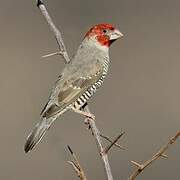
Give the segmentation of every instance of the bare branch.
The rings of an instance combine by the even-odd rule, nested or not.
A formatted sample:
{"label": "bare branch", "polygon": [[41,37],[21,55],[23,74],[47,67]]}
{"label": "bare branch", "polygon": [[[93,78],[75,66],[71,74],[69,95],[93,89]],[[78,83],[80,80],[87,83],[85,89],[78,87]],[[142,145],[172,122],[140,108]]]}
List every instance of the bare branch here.
{"label": "bare branch", "polygon": [[[113,143],[113,140],[109,139],[111,138],[102,134],[99,135],[106,140],[111,143]],[[117,143],[114,143],[113,145],[118,148],[123,150],[127,149],[126,148],[122,146]]]}
{"label": "bare branch", "polygon": [[[36,3],[39,8],[41,11],[41,12],[45,18],[50,27],[50,28],[54,34],[57,41],[59,47],[59,51],[62,52],[62,55],[65,60],[66,63],[69,63],[70,61],[65,45],[63,41],[62,36],[60,32],[55,25],[52,20],[42,0],[37,0]],[[100,133],[97,127],[96,126],[95,121],[91,119],[89,119],[89,122],[97,144],[99,151],[101,155],[104,167],[107,177],[108,180],[113,180],[111,169],[109,164],[108,155],[103,153],[104,151],[100,135]],[[86,108],[85,108],[87,112],[91,112],[90,111],[87,105]],[[75,164],[71,163],[69,164],[73,165]],[[74,165],[73,167],[75,167]]]}
{"label": "bare branch", "polygon": [[50,28],[54,34],[55,37],[61,53],[60,53],[64,59],[65,61],[65,63],[69,63],[70,61],[70,59],[67,52],[64,42],[62,38],[61,32],[59,31],[53,22],[43,2],[43,0],[37,0],[36,3],[38,7],[41,11],[46,20],[50,27]]}
{"label": "bare branch", "polygon": [[180,131],[178,132],[177,133],[177,134],[169,140],[167,144],[166,144],[162,147],[160,149],[157,153],[153,155],[151,159],[148,160],[142,164],[140,164],[134,161],[131,161],[131,163],[132,163],[136,166],[138,167],[132,174],[129,178],[129,180],[135,180],[135,179],[142,171],[156,160],[161,157],[167,158],[167,155],[163,153],[165,153],[165,152],[169,147],[171,145],[177,140],[180,135]]}
{"label": "bare branch", "polygon": [[125,133],[126,132],[122,132],[122,133],[118,135],[115,139],[104,151],[105,154],[106,152],[106,155],[113,146]]}
{"label": "bare branch", "polygon": [[73,168],[77,175],[80,179],[81,180],[87,180],[87,179],[83,170],[75,154],[70,147],[69,145],[68,148],[68,149],[72,156],[73,160],[72,161],[68,161],[68,162]]}
{"label": "bare branch", "polygon": [[[95,138],[96,143],[100,154],[101,156],[104,167],[107,177],[108,180],[113,180],[113,178],[109,162],[107,154],[104,153],[104,149],[102,143],[101,137],[100,136],[100,132],[96,125],[94,120],[89,118],[86,118],[88,119],[84,121],[88,121],[93,134]],[[84,109],[86,112],[91,113],[89,108],[87,105]]]}

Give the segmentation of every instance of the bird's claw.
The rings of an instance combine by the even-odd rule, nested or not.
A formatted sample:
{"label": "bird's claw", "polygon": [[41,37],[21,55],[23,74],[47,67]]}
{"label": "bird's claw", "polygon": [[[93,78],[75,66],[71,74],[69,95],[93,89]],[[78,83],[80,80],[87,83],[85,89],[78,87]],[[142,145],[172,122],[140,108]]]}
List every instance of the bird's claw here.
{"label": "bird's claw", "polygon": [[95,121],[95,115],[91,113],[88,113],[87,118],[91,119]]}

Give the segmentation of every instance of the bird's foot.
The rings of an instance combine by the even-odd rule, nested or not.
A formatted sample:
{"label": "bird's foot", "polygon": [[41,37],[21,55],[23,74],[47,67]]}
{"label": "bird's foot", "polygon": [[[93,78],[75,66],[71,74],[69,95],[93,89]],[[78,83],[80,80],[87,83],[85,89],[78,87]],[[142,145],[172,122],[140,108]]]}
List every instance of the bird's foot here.
{"label": "bird's foot", "polygon": [[85,116],[90,119],[91,119],[95,121],[95,116],[91,113],[78,109],[74,107],[71,107],[72,110],[77,113]]}

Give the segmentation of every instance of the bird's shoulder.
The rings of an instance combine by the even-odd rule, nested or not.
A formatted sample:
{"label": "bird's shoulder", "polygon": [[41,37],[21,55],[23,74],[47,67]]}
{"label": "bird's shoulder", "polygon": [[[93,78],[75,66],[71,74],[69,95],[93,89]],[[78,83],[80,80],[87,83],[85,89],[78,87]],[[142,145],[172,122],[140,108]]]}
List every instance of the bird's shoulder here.
{"label": "bird's shoulder", "polygon": [[[67,106],[69,104],[82,94],[83,92],[98,80],[101,76],[103,71],[102,66],[102,62],[97,59],[95,59],[91,61],[87,61],[87,62],[82,64],[72,60],[72,62],[71,63],[66,65],[62,73],[59,77],[54,86],[52,89],[51,94],[49,98],[49,100],[46,105],[43,109],[40,115],[52,113],[53,114],[57,111],[63,107]],[[53,110],[51,110],[52,108],[53,106]]]}

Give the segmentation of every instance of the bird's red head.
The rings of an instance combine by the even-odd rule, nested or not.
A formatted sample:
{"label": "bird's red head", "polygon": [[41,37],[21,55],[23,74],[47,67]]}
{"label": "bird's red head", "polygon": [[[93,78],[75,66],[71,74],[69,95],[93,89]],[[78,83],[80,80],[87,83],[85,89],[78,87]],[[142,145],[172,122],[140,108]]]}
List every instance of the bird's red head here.
{"label": "bird's red head", "polygon": [[113,27],[111,24],[99,24],[94,26],[86,33],[85,38],[95,38],[101,45],[109,47],[112,43],[113,42],[117,39],[123,36],[121,32]]}

